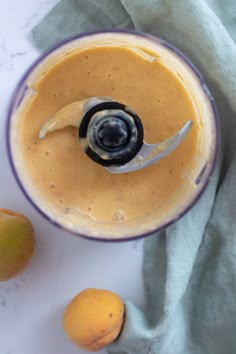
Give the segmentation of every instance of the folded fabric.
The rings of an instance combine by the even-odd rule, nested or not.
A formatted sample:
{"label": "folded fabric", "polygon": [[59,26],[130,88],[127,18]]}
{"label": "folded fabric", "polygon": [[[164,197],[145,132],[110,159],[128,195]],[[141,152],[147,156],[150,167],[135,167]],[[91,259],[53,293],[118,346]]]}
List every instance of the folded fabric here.
{"label": "folded fabric", "polygon": [[42,22],[33,29],[33,40],[41,51],[58,41],[78,32],[108,28],[129,28],[141,30],[165,38],[186,53],[204,74],[216,100],[220,116],[224,146],[221,164],[219,160],[214,174],[204,194],[193,208],[183,218],[167,229],[146,239],[144,249],[143,271],[146,294],[146,306],[143,312],[128,301],[126,305],[126,319],[122,333],[118,340],[108,348],[110,353],[124,354],[236,354],[236,224],[235,220],[236,210],[236,42],[236,0],[125,0],[62,0]]}

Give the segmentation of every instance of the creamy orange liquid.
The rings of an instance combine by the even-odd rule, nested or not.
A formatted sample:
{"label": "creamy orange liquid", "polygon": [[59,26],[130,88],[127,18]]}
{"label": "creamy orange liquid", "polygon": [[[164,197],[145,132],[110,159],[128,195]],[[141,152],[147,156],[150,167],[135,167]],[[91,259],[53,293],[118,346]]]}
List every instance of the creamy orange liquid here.
{"label": "creamy orange liquid", "polygon": [[[41,192],[42,196],[58,207],[81,213],[99,221],[105,222],[130,220],[147,214],[155,209],[157,210],[167,203],[183,185],[185,172],[197,149],[197,127],[195,114],[190,98],[177,77],[158,60],[151,62],[131,50],[117,47],[97,47],[72,54],[66,57],[43,76],[38,82],[36,89],[37,93],[28,108],[22,113],[23,125],[22,133],[23,157],[35,185]],[[190,132],[178,148],[167,157],[155,164],[142,170],[125,174],[113,175],[89,159],[82,150],[78,138],[78,131],[74,128],[68,128],[48,134],[44,140],[38,140],[38,134],[41,126],[45,120],[65,105],[92,96],[109,96],[120,102],[125,104],[137,112],[143,123],[146,142],[153,143],[164,140],[177,132],[187,120],[191,119],[194,124]]]}

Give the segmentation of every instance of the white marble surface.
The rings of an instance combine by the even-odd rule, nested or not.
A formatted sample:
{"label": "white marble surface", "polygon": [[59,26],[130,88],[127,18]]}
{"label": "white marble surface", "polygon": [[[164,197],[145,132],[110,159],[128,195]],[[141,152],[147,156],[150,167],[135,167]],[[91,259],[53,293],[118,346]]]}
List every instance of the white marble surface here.
{"label": "white marble surface", "polygon": [[69,342],[63,332],[61,322],[63,309],[68,301],[78,292],[87,287],[94,287],[110,289],[118,293],[125,299],[130,299],[138,306],[142,306],[144,300],[141,273],[142,241],[113,244],[92,242],[81,239],[59,230],[44,220],[33,208],[21,193],[13,177],[6,157],[5,140],[5,130],[6,112],[13,89],[24,71],[38,55],[28,39],[30,30],[57,1],[53,0],[0,0],[0,117],[0,207],[5,207],[17,210],[29,216],[36,228],[37,240],[36,253],[30,266],[25,273],[13,280],[0,283],[0,354],[79,354],[86,353]]}

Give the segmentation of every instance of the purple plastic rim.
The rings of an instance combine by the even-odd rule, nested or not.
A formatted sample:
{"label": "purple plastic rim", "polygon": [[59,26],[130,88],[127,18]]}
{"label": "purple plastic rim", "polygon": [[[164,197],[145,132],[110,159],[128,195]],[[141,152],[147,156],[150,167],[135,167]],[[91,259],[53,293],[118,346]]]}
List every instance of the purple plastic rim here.
{"label": "purple plastic rim", "polygon": [[[168,42],[158,37],[140,31],[132,30],[100,30],[98,31],[84,32],[67,38],[59,42],[47,50],[35,60],[27,70],[19,81],[14,91],[7,110],[6,133],[6,141],[7,155],[14,176],[23,194],[34,208],[48,221],[60,229],[67,231],[72,234],[89,240],[108,242],[120,242],[136,240],[152,235],[168,227],[178,220],[192,208],[201,196],[205,190],[213,173],[219,152],[220,140],[220,130],[218,113],[214,99],[201,73],[187,56],[174,46]],[[176,217],[153,230],[131,236],[119,238],[96,237],[74,231],[60,224],[52,218],[47,215],[32,199],[23,185],[18,174],[13,158],[11,150],[10,137],[11,118],[15,108],[14,106],[19,93],[24,89],[25,82],[32,72],[47,56],[68,43],[90,35],[102,34],[111,33],[133,34],[133,35],[146,38],[154,43],[158,43],[167,48],[179,56],[183,62],[185,62],[195,75],[199,82],[210,104],[214,116],[215,146],[214,153],[209,171],[205,182],[195,197]]]}

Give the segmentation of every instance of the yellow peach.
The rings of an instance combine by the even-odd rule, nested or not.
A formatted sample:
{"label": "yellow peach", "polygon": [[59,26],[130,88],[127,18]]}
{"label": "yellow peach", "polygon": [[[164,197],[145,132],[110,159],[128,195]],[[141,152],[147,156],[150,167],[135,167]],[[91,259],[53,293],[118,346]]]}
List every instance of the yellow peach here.
{"label": "yellow peach", "polygon": [[0,281],[5,281],[15,276],[26,268],[33,255],[35,246],[35,242],[34,229],[30,221],[23,215],[13,211],[6,209],[0,209]]}
{"label": "yellow peach", "polygon": [[124,305],[121,299],[118,295],[111,291],[91,288],[89,288],[78,294],[67,306],[64,313],[63,322],[63,326],[68,338],[81,348],[85,350],[92,351],[100,350],[115,340],[121,332],[124,319]]}

